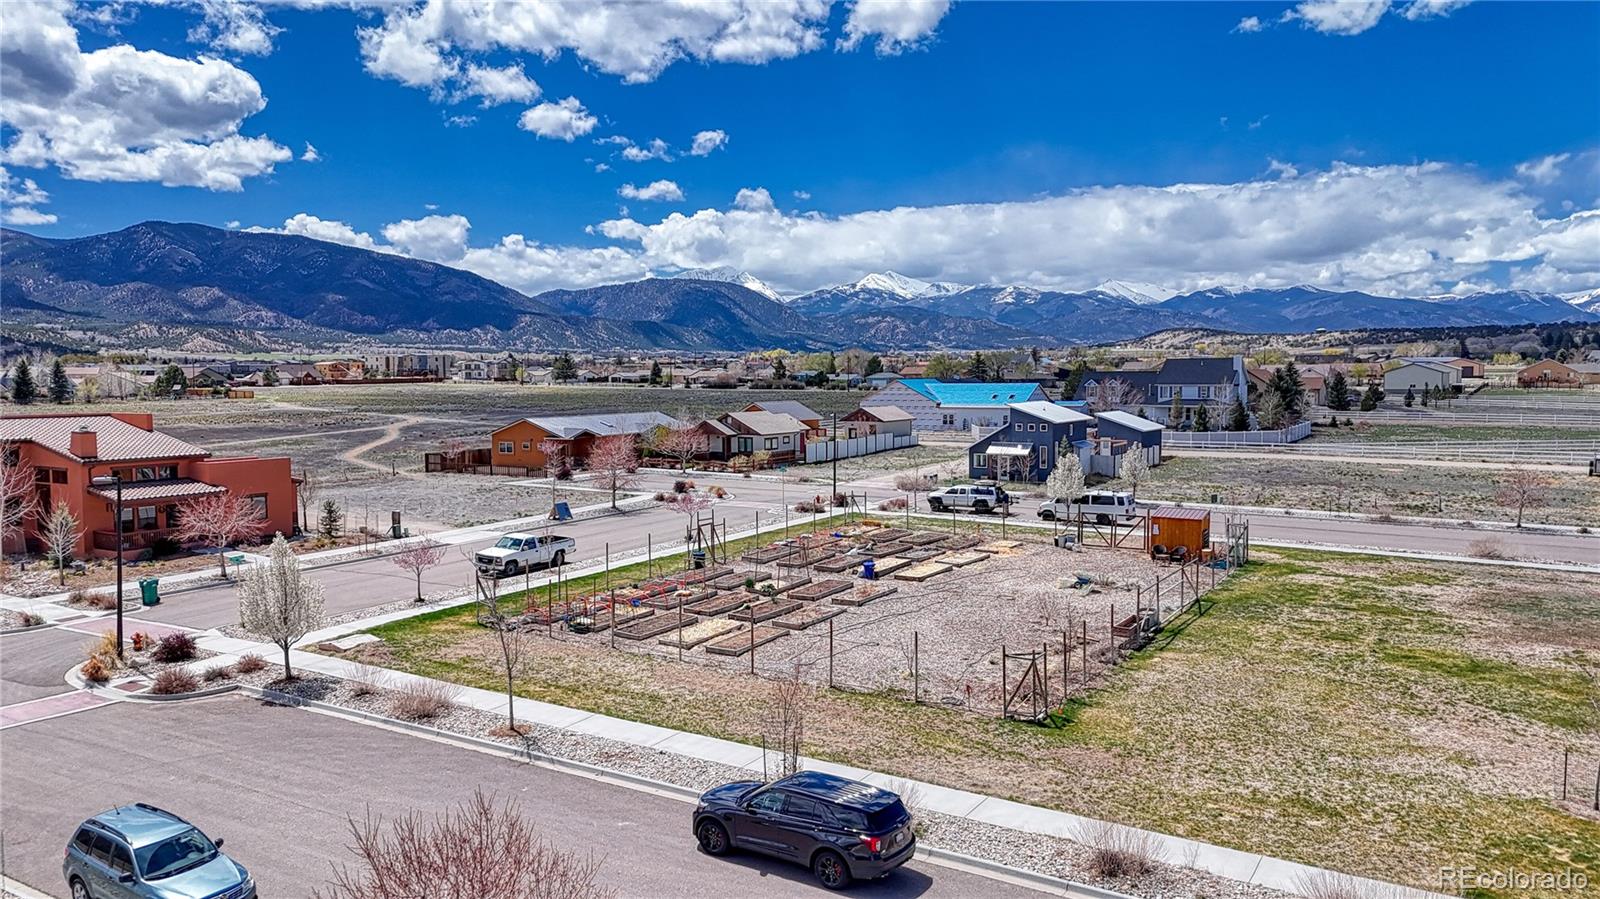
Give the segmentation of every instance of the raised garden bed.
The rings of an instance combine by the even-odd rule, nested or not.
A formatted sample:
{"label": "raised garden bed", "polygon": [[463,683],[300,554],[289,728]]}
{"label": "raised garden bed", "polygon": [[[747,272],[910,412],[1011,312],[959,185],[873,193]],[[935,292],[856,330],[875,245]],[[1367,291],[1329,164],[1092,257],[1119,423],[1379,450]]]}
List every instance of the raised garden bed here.
{"label": "raised garden bed", "polygon": [[869,554],[874,557],[896,556],[900,553],[913,549],[912,545],[897,541],[888,543],[877,543],[872,545]]}
{"label": "raised garden bed", "polygon": [[950,551],[968,549],[977,546],[983,542],[980,538],[972,536],[963,536],[961,537],[948,537],[945,542],[941,545],[945,550]]}
{"label": "raised garden bed", "polygon": [[800,577],[792,579],[761,584],[752,589],[748,588],[746,592],[761,596],[773,596],[780,595],[788,591],[811,582],[810,577]]}
{"label": "raised garden bed", "polygon": [[720,615],[745,605],[752,601],[752,594],[741,592],[719,593],[710,598],[683,607],[684,611],[695,615],[710,616]]}
{"label": "raised garden bed", "polygon": [[912,530],[900,528],[883,528],[865,531],[862,536],[876,543],[898,541],[912,534]]}
{"label": "raised garden bed", "polygon": [[830,599],[833,605],[858,607],[893,594],[897,592],[898,588],[893,586],[886,586],[873,589],[865,593],[854,590],[844,593],[835,595]]}
{"label": "raised garden bed", "polygon": [[803,605],[799,601],[787,598],[779,598],[761,601],[747,607],[735,610],[729,617],[734,620],[759,622],[778,617],[798,609]]}
{"label": "raised garden bed", "polygon": [[893,575],[896,579],[920,582],[950,571],[953,567],[941,563],[928,561],[919,563],[897,572]]}
{"label": "raised garden bed", "polygon": [[605,630],[614,624],[623,625],[654,615],[656,610],[647,608],[637,608],[620,605],[614,609],[601,610],[588,617],[589,622],[588,627],[589,632],[599,632]]}
{"label": "raised garden bed", "polygon": [[799,552],[799,548],[794,546],[780,545],[773,545],[746,553],[741,556],[741,560],[756,564],[769,564],[788,557]]}
{"label": "raised garden bed", "polygon": [[664,579],[663,582],[674,582],[684,584],[696,584],[722,577],[733,573],[733,568],[726,566],[691,569]]}
{"label": "raised garden bed", "polygon": [[905,550],[897,554],[900,558],[915,562],[919,562],[937,558],[945,553],[945,549],[934,547],[920,547]]}
{"label": "raised garden bed", "polygon": [[789,634],[789,630],[769,625],[756,625],[752,636],[746,629],[733,633],[711,642],[705,647],[708,653],[730,656],[740,656],[749,652],[752,648],[766,644]]}
{"label": "raised garden bed", "polygon": [[807,601],[816,601],[847,590],[851,587],[851,581],[842,579],[826,579],[808,584],[791,592],[789,596],[796,600]]}
{"label": "raised garden bed", "polygon": [[755,573],[741,574],[735,573],[722,576],[712,581],[707,582],[706,586],[718,590],[736,590],[743,586],[748,579],[758,583],[769,579],[771,575],[764,573]]}
{"label": "raised garden bed", "polygon": [[799,568],[812,567],[821,562],[826,562],[838,557],[838,554],[829,549],[823,550],[814,550],[798,553],[776,563],[779,568]]}
{"label": "raised garden bed", "polygon": [[663,637],[658,641],[662,646],[691,648],[726,634],[740,627],[736,622],[721,618],[702,620]]}
{"label": "raised garden bed", "polygon": [[835,606],[819,604],[806,606],[770,621],[770,625],[790,630],[802,630],[833,617],[844,613],[845,609]]}
{"label": "raised garden bed", "polygon": [[840,555],[811,566],[814,570],[826,573],[840,573],[857,569],[866,557],[861,555]]}
{"label": "raised garden bed", "polygon": [[962,567],[982,561],[990,557],[987,553],[976,551],[967,551],[963,552],[950,552],[937,558],[939,562],[957,567]]}
{"label": "raised garden bed", "polygon": [[674,609],[681,605],[696,603],[710,598],[716,594],[715,590],[676,591],[671,593],[651,597],[644,600],[643,604],[648,607],[661,610]]}
{"label": "raised garden bed", "polygon": [[[641,640],[655,637],[679,627],[680,623],[678,614],[654,615],[646,619],[632,621],[619,626],[616,631],[616,636],[626,639]],[[696,621],[694,617],[684,617],[681,622],[686,626]]]}
{"label": "raised garden bed", "polygon": [[911,560],[894,556],[889,556],[875,560],[875,577],[883,577],[914,564]]}
{"label": "raised garden bed", "polygon": [[926,546],[942,542],[947,539],[947,535],[931,532],[923,531],[910,534],[899,541],[912,546]]}
{"label": "raised garden bed", "polygon": [[1020,541],[1010,540],[991,540],[980,547],[981,551],[992,553],[1001,553],[1012,552],[1018,549],[1023,545]]}

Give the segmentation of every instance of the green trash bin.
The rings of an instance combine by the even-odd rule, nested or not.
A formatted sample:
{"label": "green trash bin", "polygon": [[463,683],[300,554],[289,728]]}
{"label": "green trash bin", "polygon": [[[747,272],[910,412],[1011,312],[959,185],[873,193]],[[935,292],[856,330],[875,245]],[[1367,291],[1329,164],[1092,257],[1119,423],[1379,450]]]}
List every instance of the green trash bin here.
{"label": "green trash bin", "polygon": [[139,580],[142,602],[144,606],[153,606],[159,604],[160,600],[158,589],[159,583],[159,578],[144,578]]}

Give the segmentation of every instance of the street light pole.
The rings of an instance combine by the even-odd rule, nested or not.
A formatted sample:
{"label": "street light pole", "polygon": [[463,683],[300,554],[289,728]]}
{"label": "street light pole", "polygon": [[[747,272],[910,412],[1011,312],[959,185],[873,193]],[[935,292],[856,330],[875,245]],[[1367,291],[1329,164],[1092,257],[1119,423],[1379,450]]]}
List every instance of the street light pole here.
{"label": "street light pole", "polygon": [[91,479],[94,486],[115,486],[116,578],[116,616],[117,656],[119,660],[123,659],[124,626],[123,615],[123,598],[124,594],[123,571],[123,518],[122,477],[116,474],[108,476],[102,476]]}

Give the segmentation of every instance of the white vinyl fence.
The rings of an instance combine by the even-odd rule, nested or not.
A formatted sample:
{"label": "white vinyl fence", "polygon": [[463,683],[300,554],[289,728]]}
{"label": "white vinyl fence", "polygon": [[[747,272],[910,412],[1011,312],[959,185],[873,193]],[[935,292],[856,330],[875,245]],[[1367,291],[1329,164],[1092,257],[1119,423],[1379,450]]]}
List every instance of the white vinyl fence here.
{"label": "white vinyl fence", "polygon": [[1292,443],[1305,439],[1311,434],[1312,424],[1309,420],[1304,420],[1282,429],[1262,431],[1215,431],[1199,432],[1167,431],[1163,436],[1165,443],[1173,448],[1202,448],[1236,446],[1278,445]]}
{"label": "white vinyl fence", "polygon": [[[1119,475],[1121,466],[1128,453],[1113,454],[1091,454],[1086,457],[1085,474],[1096,475],[1113,478]],[[1142,447],[1148,464],[1152,466],[1161,464],[1163,449],[1159,446]],[[1130,454],[1136,450],[1129,449]]]}
{"label": "white vinyl fence", "polygon": [[831,461],[835,458],[848,458],[916,446],[920,441],[913,435],[875,434],[830,441],[826,440],[808,441],[805,447],[805,460],[807,464]]}

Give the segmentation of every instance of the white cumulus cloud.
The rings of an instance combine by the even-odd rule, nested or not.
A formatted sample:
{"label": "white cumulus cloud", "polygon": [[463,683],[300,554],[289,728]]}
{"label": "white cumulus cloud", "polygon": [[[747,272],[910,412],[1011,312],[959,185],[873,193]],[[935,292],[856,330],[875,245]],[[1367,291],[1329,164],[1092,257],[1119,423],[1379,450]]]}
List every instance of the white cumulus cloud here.
{"label": "white cumulus cloud", "polygon": [[317,162],[321,160],[320,152],[309,142],[305,142],[304,149],[300,157],[300,161],[307,162]]}
{"label": "white cumulus cloud", "polygon": [[628,144],[622,151],[623,159],[634,162],[642,162],[652,160],[671,161],[670,147],[664,140],[657,138],[651,140],[647,146]]}
{"label": "white cumulus cloud", "polygon": [[266,21],[263,8],[260,4],[243,0],[191,0],[187,5],[197,6],[203,14],[203,20],[189,31],[187,37],[192,42],[205,44],[218,51],[243,55],[265,55],[272,51],[274,38],[283,30]]}
{"label": "white cumulus cloud", "polygon": [[294,235],[363,249],[384,251],[388,249],[379,245],[369,233],[356,231],[352,226],[342,221],[328,220],[306,213],[299,213],[286,220],[281,227],[251,226],[242,230],[253,233],[272,233]]}
{"label": "white cumulus cloud", "polygon": [[49,194],[38,186],[34,180],[29,178],[18,178],[10,174],[4,167],[0,167],[0,214],[0,220],[9,225],[31,226],[55,224],[59,218],[54,214],[43,212],[36,208],[49,202]]}
{"label": "white cumulus cloud", "polygon": [[698,132],[694,135],[689,153],[693,156],[706,156],[718,149],[727,146],[728,136],[726,132],[719,129],[714,130],[705,130]]}
{"label": "white cumulus cloud", "polygon": [[0,30],[0,78],[7,88],[0,96],[0,120],[11,129],[11,140],[3,149],[4,162],[21,167],[55,166],[68,178],[93,181],[146,181],[230,191],[242,189],[243,179],[271,172],[275,164],[293,159],[293,152],[266,137],[248,137],[239,133],[243,120],[265,108],[266,101],[255,78],[228,61],[202,56],[192,61],[120,44],[86,53],[79,48],[76,31],[68,20],[69,6],[56,0],[8,5],[5,28]]}
{"label": "white cumulus cloud", "polygon": [[1446,16],[1458,9],[1469,4],[1473,0],[1413,0],[1400,10],[1401,15],[1410,20],[1418,20]]}
{"label": "white cumulus cloud", "polygon": [[629,199],[647,201],[680,201],[684,199],[684,193],[674,181],[662,179],[641,187],[637,187],[631,183],[625,183],[618,189],[618,194],[624,198]]}
{"label": "white cumulus cloud", "polygon": [[930,37],[949,9],[949,0],[856,0],[851,4],[844,26],[844,36],[836,43],[840,50],[853,50],[865,40],[876,37],[875,52],[881,55],[894,55],[915,47]]}
{"label": "white cumulus cloud", "polygon": [[531,102],[540,96],[541,88],[533,79],[527,76],[520,64],[497,67],[472,64],[467,66],[461,78],[463,95],[480,97],[482,105],[486,107],[508,102]]}
{"label": "white cumulus cloud", "polygon": [[1570,153],[1548,155],[1541,158],[1516,165],[1515,170],[1517,175],[1538,184],[1549,184],[1560,178],[1563,172],[1562,167],[1571,157]]}
{"label": "white cumulus cloud", "polygon": [[1263,27],[1261,20],[1255,16],[1248,16],[1241,19],[1237,24],[1233,30],[1239,33],[1253,33],[1261,31]]}
{"label": "white cumulus cloud", "polygon": [[734,206],[739,209],[750,211],[765,211],[774,209],[774,202],[769,192],[764,188],[743,188],[737,192],[734,201]]}
{"label": "white cumulus cloud", "polygon": [[555,102],[545,102],[524,111],[519,118],[519,127],[541,137],[564,140],[569,143],[593,130],[597,123],[597,118],[586,110],[576,97],[570,96]]}
{"label": "white cumulus cloud", "polygon": [[1365,32],[1378,24],[1391,5],[1390,0],[1305,0],[1284,14],[1284,21],[1300,20],[1304,27],[1323,33],[1346,36],[1352,36]]}

